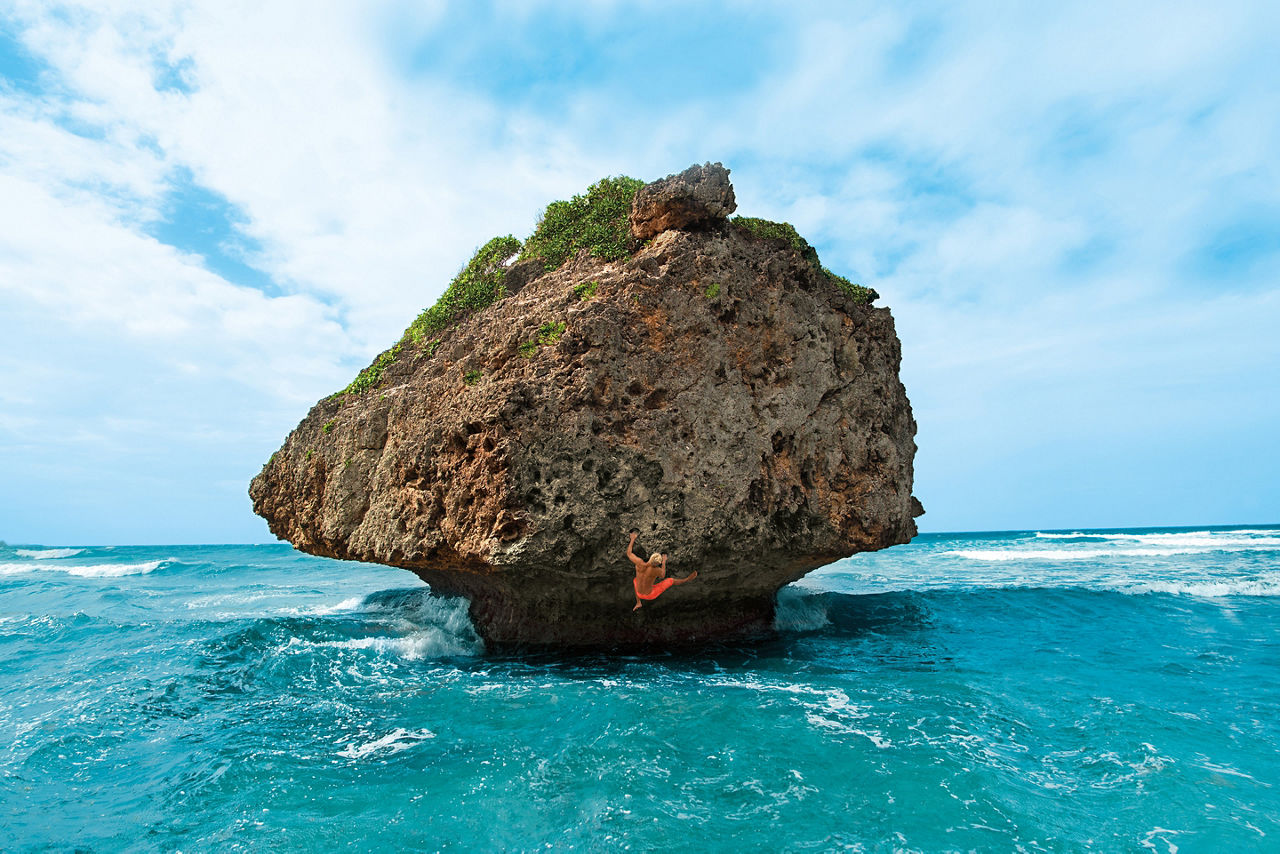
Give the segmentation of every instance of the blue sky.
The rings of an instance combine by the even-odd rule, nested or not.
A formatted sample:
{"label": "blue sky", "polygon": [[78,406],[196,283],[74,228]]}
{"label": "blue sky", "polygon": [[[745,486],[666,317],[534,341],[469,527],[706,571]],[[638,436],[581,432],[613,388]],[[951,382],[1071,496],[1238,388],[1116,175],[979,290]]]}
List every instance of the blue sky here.
{"label": "blue sky", "polygon": [[903,376],[920,425],[916,491],[928,509],[925,531],[1280,521],[1280,89],[1280,7],[1270,3],[613,3],[260,4],[0,3],[0,539],[54,544],[270,541],[245,496],[247,482],[314,401],[342,386],[436,297],[474,248],[496,233],[529,234],[543,205],[613,173],[653,179],[706,159],[731,167],[741,213],[794,222],[830,267],[880,291],[903,339]]}

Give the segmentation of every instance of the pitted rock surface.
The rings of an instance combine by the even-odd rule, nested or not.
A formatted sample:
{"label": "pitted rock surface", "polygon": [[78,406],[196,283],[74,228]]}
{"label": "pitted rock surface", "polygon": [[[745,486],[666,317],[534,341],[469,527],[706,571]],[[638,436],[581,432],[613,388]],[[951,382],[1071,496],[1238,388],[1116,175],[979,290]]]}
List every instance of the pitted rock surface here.
{"label": "pitted rock surface", "polygon": [[638,191],[633,201],[630,222],[632,235],[638,240],[646,240],[666,230],[682,229],[723,219],[737,209],[733,188],[729,180],[729,171],[719,163],[702,165],[694,165],[682,172],[646,185]]}
{"label": "pitted rock surface", "polygon": [[[417,348],[401,354],[376,390],[320,400],[250,486],[254,506],[275,533],[307,553],[387,564],[412,570],[439,592],[469,596],[473,622],[488,643],[600,646],[692,642],[769,630],[777,589],[820,566],[852,554],[910,541],[921,507],[911,495],[915,424],[899,375],[900,347],[889,310],[855,304],[807,261],[781,242],[758,239],[721,220],[702,231],[665,231],[629,260],[606,264],[583,253],[552,273],[531,273],[518,292],[458,325],[433,353]],[[670,575],[700,574],[633,612],[633,568],[625,556],[627,531],[639,529],[638,553],[668,552]],[[522,351],[544,323],[565,323],[560,340]],[[573,285],[597,281],[596,296],[583,301]]]}

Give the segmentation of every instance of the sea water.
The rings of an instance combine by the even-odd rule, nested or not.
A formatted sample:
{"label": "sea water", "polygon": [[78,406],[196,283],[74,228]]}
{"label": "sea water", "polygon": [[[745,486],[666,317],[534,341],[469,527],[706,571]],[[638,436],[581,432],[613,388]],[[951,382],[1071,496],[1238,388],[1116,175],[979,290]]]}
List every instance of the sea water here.
{"label": "sea water", "polygon": [[[910,545],[840,561],[780,593],[776,635],[758,641],[644,655],[487,655],[459,600],[436,597],[406,571],[302,556],[285,545],[180,547],[0,547],[0,848],[7,850],[395,850],[671,849],[704,851],[1077,850],[1280,851],[1280,527],[925,535]],[[629,564],[619,559],[619,585],[629,585]]]}

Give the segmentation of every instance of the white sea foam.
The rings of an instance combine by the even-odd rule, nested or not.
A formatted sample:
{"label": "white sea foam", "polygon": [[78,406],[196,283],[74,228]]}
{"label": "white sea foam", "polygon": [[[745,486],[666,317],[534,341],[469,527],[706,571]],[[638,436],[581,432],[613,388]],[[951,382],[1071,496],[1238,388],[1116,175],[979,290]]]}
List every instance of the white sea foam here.
{"label": "white sea foam", "polygon": [[400,727],[386,735],[374,740],[361,744],[351,743],[337,754],[345,758],[356,759],[376,753],[383,753],[390,755],[406,750],[435,737],[434,733],[427,729],[412,731]]}
{"label": "white sea foam", "polygon": [[322,616],[353,612],[359,609],[363,601],[363,595],[345,599],[333,605],[322,605],[312,606],[302,609],[303,613],[313,615]]}
{"label": "white sea foam", "polygon": [[82,548],[49,548],[47,549],[17,549],[16,553],[20,556],[36,560],[56,559],[72,557],[83,552]]}
{"label": "white sea foam", "polygon": [[[189,609],[254,605],[254,604],[278,594],[270,591],[264,592],[239,592],[214,594],[197,597],[184,603],[185,607]],[[250,609],[250,613],[257,613],[259,609]]]}
{"label": "white sea foam", "polygon": [[778,594],[775,611],[774,628],[778,631],[804,632],[820,629],[830,624],[827,607],[821,596],[803,593],[791,588],[785,588]]}
{"label": "white sea foam", "polygon": [[1051,561],[1072,560],[1091,560],[1121,557],[1158,557],[1203,554],[1221,552],[1280,551],[1280,538],[1272,542],[1255,540],[1238,543],[1222,542],[1174,545],[1162,548],[1147,547],[1135,548],[1078,548],[1032,549],[1014,547],[994,549],[964,549],[948,551],[947,555],[973,560],[990,561],[1045,560]]}
{"label": "white sea foam", "polygon": [[1149,533],[1035,532],[1036,539],[1057,540],[1088,540],[1103,543],[1108,541],[1137,543],[1147,545],[1188,546],[1215,547],[1222,546],[1280,546],[1280,532],[1266,529],[1243,530]]}
{"label": "white sea foam", "polygon": [[332,648],[356,650],[370,650],[378,654],[412,661],[445,657],[474,655],[480,652],[478,641],[452,634],[433,627],[398,637],[373,637],[357,638],[339,641],[301,642],[305,645],[321,648]]}
{"label": "white sea foam", "polygon": [[1211,579],[1188,581],[1155,581],[1115,587],[1120,592],[1135,594],[1152,593],[1180,594],[1208,598],[1219,598],[1235,596],[1264,597],[1280,596],[1280,577],[1273,573],[1269,576],[1252,579],[1216,580]]}
{"label": "white sea foam", "polygon": [[352,598],[313,613],[332,613],[351,612],[368,614],[373,625],[385,623],[387,628],[400,633],[326,641],[313,641],[293,638],[285,645],[285,649],[333,649],[370,651],[377,655],[413,661],[446,657],[478,655],[483,651],[483,645],[468,617],[466,600],[446,599],[427,594],[415,595],[416,591],[408,591],[409,595],[397,595],[390,599]]}
{"label": "white sea foam", "polygon": [[58,572],[81,577],[108,578],[147,574],[154,571],[164,564],[172,562],[172,558],[134,563],[122,564],[69,565],[63,564],[0,563],[0,576],[7,576],[38,572]]}
{"label": "white sea foam", "polygon": [[335,604],[296,606],[289,606],[278,609],[277,613],[292,616],[329,616],[348,613],[354,613],[362,610],[363,596],[348,597]]}

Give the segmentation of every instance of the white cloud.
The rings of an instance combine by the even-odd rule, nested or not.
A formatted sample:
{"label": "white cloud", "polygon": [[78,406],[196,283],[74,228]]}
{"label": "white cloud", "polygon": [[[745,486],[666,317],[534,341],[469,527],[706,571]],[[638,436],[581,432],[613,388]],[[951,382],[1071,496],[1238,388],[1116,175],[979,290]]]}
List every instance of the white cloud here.
{"label": "white cloud", "polygon": [[[758,84],[713,101],[698,93],[697,57],[665,56],[655,37],[653,61],[689,64],[689,91],[571,87],[551,114],[493,95],[471,79],[406,73],[399,58],[443,20],[444,6],[245,4],[121,4],[17,6],[26,45],[49,65],[43,95],[0,94],[0,307],[26,327],[0,348],[0,427],[9,448],[42,449],[104,436],[121,455],[146,443],[213,441],[207,427],[236,405],[250,451],[220,451],[240,465],[270,448],[312,400],[337,388],[437,296],[473,248],[497,232],[528,233],[540,208],[606,174],[657,175],[699,159],[723,159],[733,170],[742,213],[788,219],[819,245],[826,263],[877,288],[900,320],[909,390],[932,448],[964,447],[994,454],[1017,441],[1030,411],[1043,434],[1110,429],[1080,416],[1102,400],[1117,423],[1140,425],[1199,442],[1198,410],[1159,395],[1191,395],[1220,407],[1280,366],[1265,323],[1277,318],[1272,265],[1241,271],[1238,281],[1198,281],[1187,260],[1212,228],[1225,227],[1246,203],[1280,209],[1280,96],[1267,84],[1277,12],[1266,4],[1135,4],[1015,8],[812,5],[778,18],[779,51],[742,54],[743,64],[780,56]],[[149,237],[182,174],[231,202],[256,253],[249,259],[277,285],[269,294],[221,279],[203,261]],[[511,4],[501,17],[538,45],[539,4]],[[103,400],[94,385],[139,376],[172,398],[128,392]],[[953,489],[947,463],[922,450],[923,489]],[[1008,524],[1011,502],[993,498],[988,524]],[[594,6],[589,31],[628,4]],[[71,334],[77,347],[25,352]],[[1172,373],[1186,379],[1176,390],[1159,383]],[[190,91],[159,85],[179,77]]]}

